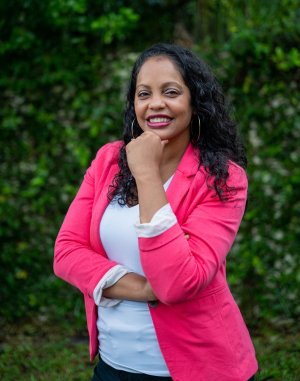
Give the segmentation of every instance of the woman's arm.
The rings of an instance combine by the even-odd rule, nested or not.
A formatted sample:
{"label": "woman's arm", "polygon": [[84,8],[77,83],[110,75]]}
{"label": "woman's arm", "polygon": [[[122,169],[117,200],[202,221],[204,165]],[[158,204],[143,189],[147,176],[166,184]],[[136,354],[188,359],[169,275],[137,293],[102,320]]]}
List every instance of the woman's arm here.
{"label": "woman's arm", "polygon": [[[221,201],[214,194],[214,190],[208,188],[204,180],[203,190],[192,189],[191,193],[193,197],[189,199],[188,191],[184,203],[189,209],[192,202],[193,207],[187,216],[182,208],[180,204],[177,211],[186,216],[181,224],[177,223],[160,235],[149,238],[139,237],[139,245],[141,261],[145,275],[152,287],[155,294],[159,300],[166,304],[180,303],[194,298],[214,281],[218,279],[216,285],[226,285],[225,268],[220,271],[221,267],[225,264],[226,257],[235,239],[244,212],[247,195],[247,178],[243,169],[231,163],[230,167],[229,186],[234,186],[234,191],[230,192],[226,201]],[[185,239],[184,234],[189,234],[189,240]],[[206,175],[199,173],[199,177]],[[198,184],[189,183],[193,186]]]}
{"label": "woman's arm", "polygon": [[[57,276],[76,287],[82,292],[93,298],[94,290],[114,267],[118,265],[116,262],[110,260],[106,257],[93,250],[90,243],[90,229],[95,193],[95,172],[99,172],[104,171],[109,165],[104,166],[104,162],[109,160],[116,148],[110,145],[106,145],[100,149],[95,160],[87,171],[82,184],[66,215],[55,243],[54,258],[54,271]],[[121,277],[114,285],[104,290],[103,295],[109,298],[150,301],[155,299],[150,286],[146,279],[138,274],[129,273]],[[103,168],[98,165],[103,165]]]}
{"label": "woman's arm", "polygon": [[[244,211],[247,195],[247,178],[243,169],[234,164],[230,164],[228,185],[234,187],[234,191],[230,192],[226,201],[222,201],[214,195],[214,190],[209,188],[204,180],[197,184],[204,184],[198,189],[194,189],[193,196],[185,206],[191,210],[181,225],[177,223],[161,234],[157,236],[145,238],[139,238],[139,245],[141,256],[141,261],[145,275],[158,299],[166,304],[179,303],[194,298],[212,282],[223,264],[236,236]],[[141,215],[141,222],[148,222],[163,203],[167,202],[165,193],[158,175],[157,167],[160,152],[158,143],[138,146],[145,141],[142,136],[127,145],[128,163],[137,183]],[[192,186],[192,180],[184,180]],[[189,235],[189,240],[185,240],[185,234]],[[199,172],[200,178],[206,175]],[[190,190],[186,189],[187,197]],[[152,133],[143,133],[148,136]],[[186,214],[182,209],[181,213]]]}
{"label": "woman's arm", "polygon": [[138,274],[134,273],[128,273],[118,280],[114,285],[103,290],[102,295],[107,298],[125,300],[142,301],[144,302],[157,300],[156,296],[155,296],[149,283],[146,278]]}
{"label": "woman's arm", "polygon": [[136,181],[139,201],[140,221],[142,223],[150,222],[155,213],[162,207],[168,203],[161,176],[160,170],[160,166],[164,149],[167,142],[162,142],[156,134],[150,132],[146,132],[129,143],[126,147],[127,158],[129,167]]}

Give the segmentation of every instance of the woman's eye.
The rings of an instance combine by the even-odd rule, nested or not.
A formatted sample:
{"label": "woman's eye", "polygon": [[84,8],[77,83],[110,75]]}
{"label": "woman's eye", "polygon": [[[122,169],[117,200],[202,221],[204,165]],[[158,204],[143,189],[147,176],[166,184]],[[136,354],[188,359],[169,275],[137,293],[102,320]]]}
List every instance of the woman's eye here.
{"label": "woman's eye", "polygon": [[165,94],[169,96],[174,97],[178,95],[179,95],[179,94],[178,90],[173,89],[169,89],[165,91]]}
{"label": "woman's eye", "polygon": [[138,97],[143,98],[149,95],[149,93],[145,91],[141,91],[138,93]]}

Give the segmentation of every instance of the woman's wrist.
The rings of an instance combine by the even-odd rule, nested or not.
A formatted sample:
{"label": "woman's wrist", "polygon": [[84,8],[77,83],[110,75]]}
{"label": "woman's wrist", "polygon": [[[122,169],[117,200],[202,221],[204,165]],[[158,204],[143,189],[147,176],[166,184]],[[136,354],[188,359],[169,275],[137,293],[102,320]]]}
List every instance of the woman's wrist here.
{"label": "woman's wrist", "polygon": [[160,173],[159,168],[145,168],[141,171],[139,171],[133,174],[134,177],[136,182],[137,186],[142,186],[148,184],[153,184],[153,182],[163,183],[162,182],[162,181]]}
{"label": "woman's wrist", "polygon": [[145,292],[146,301],[151,302],[153,301],[157,301],[157,297],[155,295],[149,282],[146,280],[144,292]]}

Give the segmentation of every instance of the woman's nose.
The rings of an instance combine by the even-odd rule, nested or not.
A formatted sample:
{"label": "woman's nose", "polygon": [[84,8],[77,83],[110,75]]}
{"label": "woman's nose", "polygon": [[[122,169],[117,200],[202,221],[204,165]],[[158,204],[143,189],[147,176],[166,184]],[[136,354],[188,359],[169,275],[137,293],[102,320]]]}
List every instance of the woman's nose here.
{"label": "woman's nose", "polygon": [[165,107],[165,103],[163,99],[161,98],[163,97],[157,96],[156,97],[152,97],[150,101],[149,106],[152,109],[161,109]]}

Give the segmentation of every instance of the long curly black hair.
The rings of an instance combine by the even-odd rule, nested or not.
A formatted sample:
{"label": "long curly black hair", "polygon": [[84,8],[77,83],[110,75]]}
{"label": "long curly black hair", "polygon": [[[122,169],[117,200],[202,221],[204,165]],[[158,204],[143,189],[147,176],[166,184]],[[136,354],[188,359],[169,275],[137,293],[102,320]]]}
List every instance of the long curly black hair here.
{"label": "long curly black hair", "polygon": [[120,150],[119,163],[119,171],[115,176],[112,184],[109,189],[108,196],[110,201],[116,196],[120,205],[133,205],[139,202],[135,180],[130,171],[128,166],[125,147],[130,141],[132,137],[132,129],[135,138],[144,132],[137,123],[134,106],[137,77],[141,68],[145,61],[154,56],[164,56],[170,59],[178,69],[191,94],[192,109],[201,120],[201,133],[198,137],[199,126],[197,118],[192,118],[191,125],[191,142],[199,151],[199,166],[203,165],[207,173],[207,183],[215,189],[216,195],[222,200],[226,200],[226,192],[232,189],[227,184],[228,174],[228,162],[232,161],[246,169],[247,161],[243,144],[237,132],[236,124],[230,116],[227,108],[222,90],[216,79],[205,62],[186,48],[173,44],[159,43],[144,51],[137,59],[132,70],[127,95],[127,102],[124,117],[123,144]]}

